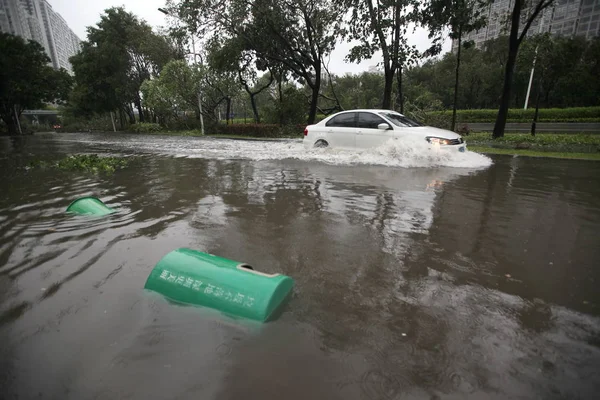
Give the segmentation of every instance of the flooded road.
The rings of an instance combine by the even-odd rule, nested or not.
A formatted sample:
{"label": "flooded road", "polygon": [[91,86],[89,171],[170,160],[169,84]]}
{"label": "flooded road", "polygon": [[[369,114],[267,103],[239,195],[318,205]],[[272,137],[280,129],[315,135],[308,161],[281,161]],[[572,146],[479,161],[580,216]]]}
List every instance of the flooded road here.
{"label": "flooded road", "polygon": [[[298,141],[263,142],[133,135],[63,134],[0,140],[0,399],[498,399],[593,399],[600,389],[600,162],[481,156],[476,154],[429,155],[396,146],[355,154],[322,150],[305,153]],[[179,247],[188,247],[249,263],[263,272],[289,274],[296,282],[293,296],[279,320],[261,326],[224,317],[205,309],[174,305],[143,288],[147,275],[163,255]],[[73,152],[133,156],[130,166],[111,175],[24,168],[32,158],[53,159]],[[96,195],[119,212],[102,219],[64,215],[70,201],[83,195]]]}

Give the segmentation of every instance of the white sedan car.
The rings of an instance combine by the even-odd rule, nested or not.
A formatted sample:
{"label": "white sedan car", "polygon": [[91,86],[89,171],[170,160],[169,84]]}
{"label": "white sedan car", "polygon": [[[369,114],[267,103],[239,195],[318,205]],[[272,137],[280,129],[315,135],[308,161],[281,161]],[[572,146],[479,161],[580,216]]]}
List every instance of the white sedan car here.
{"label": "white sedan car", "polygon": [[394,111],[373,109],[361,109],[345,111],[334,114],[315,124],[307,126],[304,132],[303,145],[308,149],[316,147],[329,147],[339,149],[364,149],[378,147],[391,140],[403,140],[407,141],[422,140],[427,142],[434,148],[453,150],[462,152],[466,151],[466,144],[460,135],[451,131],[428,126],[424,126]]}

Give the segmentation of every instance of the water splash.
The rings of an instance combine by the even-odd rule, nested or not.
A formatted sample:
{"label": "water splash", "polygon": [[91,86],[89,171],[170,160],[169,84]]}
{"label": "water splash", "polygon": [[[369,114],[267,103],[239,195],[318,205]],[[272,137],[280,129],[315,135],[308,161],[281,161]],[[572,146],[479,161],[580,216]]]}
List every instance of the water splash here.
{"label": "water splash", "polygon": [[405,137],[399,140],[391,140],[377,148],[352,151],[327,148],[305,150],[301,140],[274,140],[270,141],[177,137],[150,138],[150,140],[141,136],[119,141],[104,141],[96,137],[79,137],[77,141],[87,141],[105,148],[128,149],[139,152],[165,154],[182,157],[216,159],[246,159],[259,161],[292,159],[304,161],[318,162],[334,165],[377,165],[408,168],[417,167],[438,167],[442,166],[458,168],[485,168],[493,164],[489,157],[468,151],[462,153],[452,150],[444,150],[432,147],[420,138]]}

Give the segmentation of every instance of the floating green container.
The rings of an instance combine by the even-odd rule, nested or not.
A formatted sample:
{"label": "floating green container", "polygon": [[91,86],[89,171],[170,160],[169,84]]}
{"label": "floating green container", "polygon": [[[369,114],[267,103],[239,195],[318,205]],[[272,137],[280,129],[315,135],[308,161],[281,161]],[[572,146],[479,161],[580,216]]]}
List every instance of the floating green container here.
{"label": "floating green container", "polygon": [[210,254],[184,248],[180,248],[169,253],[156,264],[145,284],[145,288],[157,292],[174,301],[182,303],[209,307],[231,315],[264,322],[275,319],[283,304],[293,288],[294,282],[290,277],[279,274],[267,274],[253,270],[249,265]]}
{"label": "floating green container", "polygon": [[89,196],[85,197],[82,197],[74,201],[67,207],[66,211],[69,212],[79,214],[100,216],[107,215],[114,212],[114,210],[106,206],[102,201],[95,197]]}

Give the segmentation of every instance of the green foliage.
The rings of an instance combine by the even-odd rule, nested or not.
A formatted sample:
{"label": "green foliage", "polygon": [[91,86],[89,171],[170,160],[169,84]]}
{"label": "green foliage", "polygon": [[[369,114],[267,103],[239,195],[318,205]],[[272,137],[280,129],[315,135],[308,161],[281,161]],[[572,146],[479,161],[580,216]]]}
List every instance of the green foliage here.
{"label": "green foliage", "polygon": [[[596,122],[600,121],[600,107],[575,107],[562,109],[558,108],[539,109],[538,121],[543,122],[580,122],[583,120],[589,122]],[[457,120],[463,123],[476,122],[494,122],[498,113],[498,109],[474,109],[470,110],[457,110]],[[529,108],[527,110],[519,109],[509,109],[508,118],[509,122],[530,122],[533,120],[535,109]],[[426,114],[432,117],[438,116],[439,117],[448,118],[452,115],[450,111],[432,111]]]}
{"label": "green foliage", "polygon": [[160,125],[156,123],[144,123],[142,122],[129,126],[129,131],[136,133],[153,133],[160,132],[162,129]]}
{"label": "green foliage", "polygon": [[[330,0],[294,0],[283,2],[272,0],[249,2],[242,0],[181,0],[173,2],[173,7],[181,18],[186,21],[193,31],[197,31],[208,43],[226,47],[223,52],[237,54],[236,66],[250,53],[255,59],[257,69],[261,71],[270,70],[277,73],[282,81],[287,74],[300,83],[305,84],[311,89],[311,98],[308,118],[312,122],[316,114],[318,97],[321,87],[321,69],[325,56],[331,53],[338,37],[337,33],[340,29],[340,16]],[[232,60],[231,54],[226,54],[221,59]],[[213,48],[210,53],[216,53]]]}
{"label": "green foliage", "polygon": [[473,133],[468,136],[467,141],[469,145],[484,146],[505,149],[523,149],[541,152],[566,152],[589,153],[600,153],[600,135],[586,134],[537,134],[535,137],[528,134],[513,134],[507,133],[502,137],[493,139],[491,133]]}
{"label": "green foliage", "polygon": [[70,59],[74,69],[76,86],[71,97],[71,105],[81,114],[103,113],[120,109],[127,111],[131,122],[135,122],[130,104],[134,103],[138,109],[140,121],[144,121],[145,117],[140,94],[140,87],[143,81],[157,75],[165,64],[178,54],[163,37],[154,33],[150,26],[122,8],[110,8],[105,11],[96,27],[88,27],[88,39],[82,43],[82,51]]}
{"label": "green foliage", "polygon": [[496,154],[518,156],[541,157],[549,158],[570,159],[581,160],[600,161],[600,153],[583,153],[571,152],[549,151],[540,151],[524,149],[509,149],[484,146],[473,146],[468,149],[472,151],[485,154]]}
{"label": "green foliage", "polygon": [[8,134],[18,134],[18,128],[17,121],[24,109],[28,108],[33,109],[42,107],[44,102],[60,101],[65,100],[71,86],[71,78],[64,69],[55,70],[48,64],[50,60],[41,45],[34,41],[26,41],[20,37],[0,32],[0,117],[6,125]]}
{"label": "green foliage", "polygon": [[28,134],[38,132],[49,132],[54,131],[53,124],[49,123],[35,123],[37,124],[30,123],[26,118],[21,118],[21,129],[24,134]]}
{"label": "green foliage", "polygon": [[62,126],[60,132],[79,132],[102,131],[113,131],[112,122],[109,114],[94,114],[90,116],[78,116],[73,114],[71,108],[65,108],[60,110],[59,119]]}
{"label": "green foliage", "polygon": [[188,110],[194,110],[197,114],[199,111],[197,97],[198,91],[203,88],[202,81],[203,72],[199,69],[195,69],[191,67],[183,60],[172,60],[164,66],[159,77],[151,80],[146,80],[141,86],[141,91],[148,107],[152,109],[154,113],[163,124],[167,126],[174,120],[179,120],[179,115]]}
{"label": "green foliage", "polygon": [[267,137],[274,138],[280,136],[279,132],[280,132],[279,126],[275,124],[232,124],[228,125],[222,124],[218,124],[210,128],[211,133],[225,135],[231,135],[247,137]]}
{"label": "green foliage", "polygon": [[484,14],[485,6],[489,0],[426,0],[422,6],[421,22],[429,29],[429,37],[434,39],[432,47],[426,52],[430,55],[440,53],[446,29],[449,29],[449,36],[453,39],[461,39],[464,35],[482,28],[487,24],[487,20]]}
{"label": "green foliage", "polygon": [[[541,78],[540,108],[595,106],[600,106],[600,62],[600,37],[587,41],[582,38],[553,37],[552,41],[546,44],[550,48],[538,51],[539,57],[536,66],[529,104],[529,108],[534,108],[539,80]],[[464,109],[497,109],[502,88],[503,72],[508,50],[506,36],[487,41],[483,49],[471,48],[463,48],[461,55],[461,75],[457,103]],[[453,86],[456,62],[454,53],[448,53],[438,59],[431,59],[416,67],[408,69],[405,73],[405,94],[408,103],[420,103],[420,108],[429,108],[426,102],[431,101],[430,106],[434,107],[434,101],[440,101],[444,109],[451,109],[453,104]],[[535,50],[540,39],[532,37],[524,40],[517,61],[512,87],[510,103],[510,108],[522,108],[524,104]],[[421,95],[423,101],[416,101]]]}
{"label": "green foliage", "polygon": [[288,137],[294,136],[298,137],[302,135],[306,125],[290,125],[282,126],[275,124],[231,124],[229,125],[221,124],[210,127],[211,134],[220,135],[224,135],[240,137],[269,138]]}
{"label": "green foliage", "polygon": [[396,72],[402,73],[402,68],[411,64],[419,57],[419,53],[415,45],[409,45],[407,37],[408,26],[417,22],[420,18],[419,10],[420,2],[416,0],[380,1],[376,2],[360,0],[336,0],[336,4],[340,9],[347,10],[349,18],[346,22],[348,26],[347,34],[348,38],[357,42],[350,50],[346,58],[350,61],[357,62],[371,59],[376,52],[382,53],[385,82],[384,89],[381,94],[382,99],[380,103],[382,108],[391,108],[393,84]]}
{"label": "green foliage", "polygon": [[[332,76],[334,89],[342,107],[345,109],[362,108],[379,108],[381,104],[381,99],[385,84],[384,76],[381,74],[368,72],[364,72],[360,74],[346,74],[343,76]],[[325,94],[330,97],[334,95],[329,88]]]}
{"label": "green foliage", "polygon": [[112,173],[119,169],[125,168],[128,164],[128,160],[123,158],[111,157],[101,157],[95,154],[88,155],[84,154],[82,155],[72,155],[55,162],[50,162],[38,160],[34,161],[29,164],[29,168],[57,168],[63,170],[67,170],[82,171],[96,173],[102,172],[105,173]]}
{"label": "green foliage", "polygon": [[[537,134],[535,137],[528,134],[515,134],[507,133],[504,137],[496,139],[495,142],[512,143],[516,144],[521,143],[535,143],[549,145],[565,144],[582,145],[587,145],[600,146],[600,135],[592,134]],[[471,133],[468,138],[469,142],[485,141],[491,139],[491,133]]]}
{"label": "green foliage", "polygon": [[288,85],[282,91],[281,96],[278,100],[270,102],[268,106],[264,108],[264,118],[267,123],[284,125],[291,124],[299,124],[306,121],[306,109],[305,105],[307,101],[302,91],[291,85]]}

